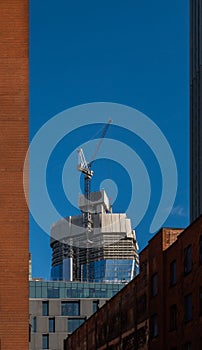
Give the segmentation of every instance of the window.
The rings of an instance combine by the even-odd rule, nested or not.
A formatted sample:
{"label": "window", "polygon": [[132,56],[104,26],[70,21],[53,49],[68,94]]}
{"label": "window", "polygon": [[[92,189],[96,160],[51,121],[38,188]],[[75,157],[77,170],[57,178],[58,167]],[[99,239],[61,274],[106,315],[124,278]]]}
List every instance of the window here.
{"label": "window", "polygon": [[191,342],[187,342],[184,347],[184,350],[191,350],[192,348],[192,346]]}
{"label": "window", "polygon": [[199,249],[199,260],[202,265],[202,236],[200,236]]}
{"label": "window", "polygon": [[42,349],[49,349],[49,335],[47,334],[43,334],[42,337]]}
{"label": "window", "polygon": [[95,300],[97,301],[93,301],[93,313],[95,313],[99,308],[99,300]]}
{"label": "window", "polygon": [[158,287],[158,277],[156,272],[152,277],[151,282],[151,296],[153,296],[157,295]]}
{"label": "window", "polygon": [[170,309],[170,329],[171,331],[176,329],[177,327],[177,308],[175,304],[171,306]]}
{"label": "window", "polygon": [[146,285],[147,283],[147,279],[148,273],[147,268],[148,264],[146,259],[144,262],[143,260],[140,264],[140,273],[143,285]]}
{"label": "window", "polygon": [[78,301],[65,301],[61,303],[61,312],[62,316],[79,316],[80,314],[80,302]]}
{"label": "window", "polygon": [[36,333],[37,331],[37,323],[36,316],[34,316],[33,319],[32,325],[33,333]]}
{"label": "window", "polygon": [[185,256],[184,265],[184,270],[185,274],[189,273],[192,269],[192,247],[190,244],[189,246],[185,248],[184,252]]}
{"label": "window", "polygon": [[48,316],[49,314],[49,302],[47,301],[43,301],[42,304],[42,316]]}
{"label": "window", "polygon": [[189,294],[185,296],[185,321],[187,322],[191,320],[192,318],[192,296],[193,295]]}
{"label": "window", "polygon": [[143,316],[145,313],[147,309],[147,297],[145,293],[143,295],[138,298],[137,303],[137,314],[138,318],[142,318],[140,317]]}
{"label": "window", "polygon": [[49,318],[49,333],[54,333],[55,331],[55,318]]}
{"label": "window", "polygon": [[[137,330],[137,334],[136,338],[137,340],[138,348],[140,348],[144,347],[144,349],[147,342],[147,334],[146,327],[142,326],[144,327],[142,327]],[[134,338],[134,342],[132,345],[131,343],[132,347],[134,345],[133,349],[135,348],[135,334],[131,334],[134,336],[133,340]],[[128,345],[130,346],[130,344],[126,344]],[[128,347],[127,348],[128,350]]]}
{"label": "window", "polygon": [[157,336],[158,334],[158,318],[157,314],[154,314],[151,318],[151,338],[153,338]]}
{"label": "window", "polygon": [[29,323],[29,342],[31,342],[31,325]]}
{"label": "window", "polygon": [[50,298],[59,298],[59,288],[57,287],[48,287],[47,292],[47,297]]}
{"label": "window", "polygon": [[86,319],[84,318],[69,318],[68,321],[68,333],[71,333],[75,331],[80,325],[84,323]]}
{"label": "window", "polygon": [[199,312],[201,316],[202,314],[202,287],[200,287],[199,294]]}
{"label": "window", "polygon": [[173,260],[170,265],[170,285],[173,286],[176,282],[176,260]]}

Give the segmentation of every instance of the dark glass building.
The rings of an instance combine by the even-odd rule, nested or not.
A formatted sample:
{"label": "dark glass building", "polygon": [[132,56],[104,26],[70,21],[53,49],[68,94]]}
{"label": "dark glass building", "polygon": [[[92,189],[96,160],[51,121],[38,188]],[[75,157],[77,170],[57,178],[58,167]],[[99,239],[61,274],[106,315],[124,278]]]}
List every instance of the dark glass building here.
{"label": "dark glass building", "polygon": [[202,212],[202,140],[201,136],[202,134],[202,0],[191,0],[190,3],[190,211],[191,221],[195,220]]}

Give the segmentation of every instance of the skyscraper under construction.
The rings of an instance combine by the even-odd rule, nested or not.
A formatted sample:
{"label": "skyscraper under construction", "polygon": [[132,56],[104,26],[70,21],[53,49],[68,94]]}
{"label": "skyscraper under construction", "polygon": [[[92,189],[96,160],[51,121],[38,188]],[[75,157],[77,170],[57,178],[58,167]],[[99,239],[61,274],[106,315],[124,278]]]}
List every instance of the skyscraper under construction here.
{"label": "skyscraper under construction", "polygon": [[[129,282],[136,274],[138,263],[138,250],[135,232],[131,227],[131,220],[124,214],[120,214],[112,213],[108,198],[104,190],[90,193],[90,199],[83,195],[79,195],[79,207],[82,215],[70,216],[57,222],[51,227],[52,266],[51,277],[54,280],[82,281],[95,282],[112,282],[116,283],[125,282]],[[88,223],[90,227],[86,228],[86,214],[89,214]]]}

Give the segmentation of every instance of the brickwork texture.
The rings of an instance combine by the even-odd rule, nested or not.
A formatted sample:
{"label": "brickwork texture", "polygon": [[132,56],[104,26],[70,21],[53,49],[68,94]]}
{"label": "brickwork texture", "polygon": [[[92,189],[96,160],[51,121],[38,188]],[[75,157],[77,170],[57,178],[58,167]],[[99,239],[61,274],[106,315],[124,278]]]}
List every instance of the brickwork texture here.
{"label": "brickwork texture", "polygon": [[29,335],[28,286],[28,211],[23,190],[23,166],[28,144],[28,0],[0,0],[0,12],[1,16],[0,25],[0,140],[1,144],[0,151],[0,231],[0,350],[11,350],[9,349],[21,350],[28,349]]}
{"label": "brickwork texture", "polygon": [[[64,345],[66,350],[164,350],[189,349],[202,350],[202,299],[201,295],[202,285],[202,216],[201,216],[185,230],[177,229],[163,228],[150,240],[148,245],[140,254],[140,273],[127,285],[79,328],[67,338]],[[191,247],[189,258],[189,271],[185,269],[187,258],[185,259],[187,247]],[[176,262],[175,278],[171,278],[171,263]],[[184,307],[187,295],[190,296],[191,303],[188,308]],[[175,305],[175,318],[171,311]]]}

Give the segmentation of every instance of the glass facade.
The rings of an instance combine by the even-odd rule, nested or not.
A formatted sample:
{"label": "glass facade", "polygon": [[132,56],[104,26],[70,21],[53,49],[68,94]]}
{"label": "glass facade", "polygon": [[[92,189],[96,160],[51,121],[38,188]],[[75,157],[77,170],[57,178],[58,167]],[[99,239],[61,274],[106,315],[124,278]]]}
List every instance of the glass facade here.
{"label": "glass facade", "polygon": [[[52,261],[51,280],[58,281],[105,282],[111,282],[118,283],[123,281],[128,282],[132,280],[136,274],[136,269],[139,265],[138,246],[135,232],[132,228],[131,221],[125,213],[111,213],[108,206],[109,200],[105,192],[102,190],[97,192],[91,192],[90,197],[92,198],[90,206],[84,195],[79,196],[79,207],[81,211],[79,215],[67,217],[54,223],[51,228],[51,236],[50,245],[52,249]],[[90,241],[88,238],[88,234],[85,228],[86,224],[93,229]],[[86,213],[86,216],[81,213]]]}
{"label": "glass facade", "polygon": [[[104,260],[96,261],[89,263],[89,277],[90,281],[99,282],[113,282],[117,283],[128,282],[134,277],[134,260],[124,259],[108,259]],[[84,281],[87,280],[87,265],[82,265],[82,277]]]}
{"label": "glass facade", "polygon": [[[87,274],[87,265],[82,265],[81,269],[82,279],[83,281],[98,282],[124,282],[122,281],[129,282],[135,275],[135,261],[131,259],[105,259],[97,261],[91,262],[90,261],[88,269],[88,277]],[[56,266],[52,267],[51,272],[51,280],[55,281],[64,280],[69,281],[69,269],[61,264]]]}
{"label": "glass facade", "polygon": [[60,264],[51,268],[51,280],[55,281],[62,280],[63,280],[63,264]]}
{"label": "glass facade", "polygon": [[71,333],[79,327],[84,323],[86,319],[84,318],[68,318],[68,333]]}
{"label": "glass facade", "polygon": [[[109,298],[113,297],[116,293],[124,287],[124,283],[117,284],[109,283],[98,283],[78,282],[48,281],[29,281],[30,289],[30,298],[62,298],[60,299],[69,298]],[[48,316],[48,301],[43,301],[43,310],[44,316]],[[44,314],[47,313],[47,315]]]}
{"label": "glass facade", "polygon": [[61,315],[64,316],[79,316],[80,314],[80,302],[78,301],[63,301],[61,304]]}

